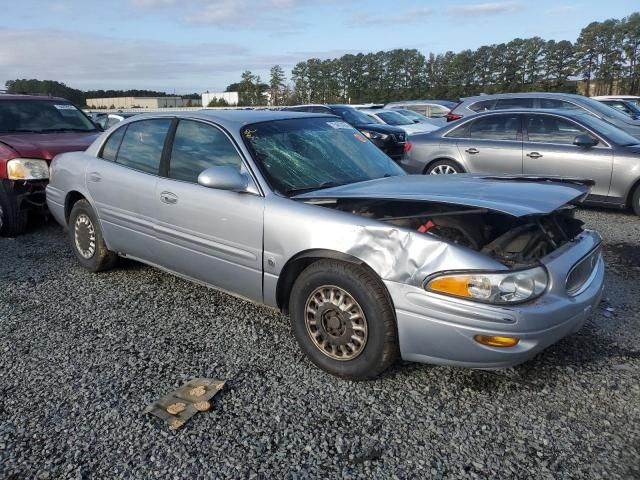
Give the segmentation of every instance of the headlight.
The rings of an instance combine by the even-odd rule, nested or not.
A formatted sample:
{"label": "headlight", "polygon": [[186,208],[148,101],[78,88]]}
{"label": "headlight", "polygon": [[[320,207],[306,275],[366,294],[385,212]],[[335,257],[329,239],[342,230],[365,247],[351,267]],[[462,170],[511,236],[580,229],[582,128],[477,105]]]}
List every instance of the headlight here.
{"label": "headlight", "polygon": [[482,272],[474,271],[437,275],[428,279],[425,288],[429,291],[486,303],[501,304],[517,303],[531,300],[538,297],[546,290],[548,283],[548,276],[546,270],[542,267],[536,267],[531,269],[525,270],[501,273]]}
{"label": "headlight", "polygon": [[7,162],[7,175],[9,180],[41,180],[49,178],[49,171],[47,162],[45,160],[35,159],[13,159]]}
{"label": "headlight", "polygon": [[388,136],[387,134],[371,131],[366,130],[362,130],[361,133],[362,133],[368,138],[374,140],[385,140],[389,137]]}

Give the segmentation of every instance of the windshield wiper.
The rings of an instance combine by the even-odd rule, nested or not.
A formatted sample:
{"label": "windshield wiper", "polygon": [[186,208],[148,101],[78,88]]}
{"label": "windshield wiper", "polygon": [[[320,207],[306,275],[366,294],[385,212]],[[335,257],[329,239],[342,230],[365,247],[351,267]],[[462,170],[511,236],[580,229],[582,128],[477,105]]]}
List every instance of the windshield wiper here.
{"label": "windshield wiper", "polygon": [[288,196],[293,195],[311,192],[314,191],[338,186],[345,185],[353,182],[341,182],[327,181],[329,182],[324,182],[319,185],[311,187],[296,188],[287,190],[285,192]]}

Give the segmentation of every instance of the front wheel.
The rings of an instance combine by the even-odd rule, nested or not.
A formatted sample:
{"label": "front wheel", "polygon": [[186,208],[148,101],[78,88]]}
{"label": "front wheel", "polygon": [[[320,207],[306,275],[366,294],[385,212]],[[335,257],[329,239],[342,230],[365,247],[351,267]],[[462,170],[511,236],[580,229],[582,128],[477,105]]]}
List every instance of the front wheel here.
{"label": "front wheel", "polygon": [[81,265],[92,272],[97,272],[111,268],[114,266],[117,260],[117,254],[108,250],[102,234],[100,226],[96,216],[90,204],[85,200],[79,200],[74,205],[70,213],[68,234],[72,250]]}
{"label": "front wheel", "polygon": [[301,273],[293,287],[290,300],[290,313],[293,332],[302,350],[318,367],[336,376],[354,380],[361,380],[376,377],[396,361],[399,353],[395,318],[383,284],[373,273],[358,265],[330,260],[322,260],[312,264]]}
{"label": "front wheel", "polygon": [[640,216],[640,185],[638,185],[635,189],[633,194],[632,197],[632,206],[633,210],[636,215]]}
{"label": "front wheel", "polygon": [[433,175],[437,175],[454,174],[464,173],[464,169],[459,165],[455,162],[448,160],[440,160],[433,163],[429,166],[425,172],[425,174]]}

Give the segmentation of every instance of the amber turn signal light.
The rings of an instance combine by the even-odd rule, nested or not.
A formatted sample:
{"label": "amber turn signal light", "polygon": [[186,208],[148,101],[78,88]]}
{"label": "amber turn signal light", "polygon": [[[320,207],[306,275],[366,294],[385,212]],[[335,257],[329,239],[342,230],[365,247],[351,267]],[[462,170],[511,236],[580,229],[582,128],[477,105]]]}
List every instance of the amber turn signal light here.
{"label": "amber turn signal light", "polygon": [[499,336],[495,336],[475,335],[474,340],[484,345],[495,347],[513,347],[519,343],[519,338],[513,337]]}

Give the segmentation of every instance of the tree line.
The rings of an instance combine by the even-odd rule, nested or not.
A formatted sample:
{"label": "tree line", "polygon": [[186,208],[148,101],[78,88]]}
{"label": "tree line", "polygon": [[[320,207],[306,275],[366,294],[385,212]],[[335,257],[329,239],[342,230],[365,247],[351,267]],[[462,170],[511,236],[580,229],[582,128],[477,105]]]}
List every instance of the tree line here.
{"label": "tree line", "polygon": [[272,105],[303,103],[359,103],[421,98],[445,98],[452,99],[482,93],[512,92],[541,90],[576,93],[578,80],[584,83],[584,93],[591,95],[616,94],[640,94],[640,13],[634,13],[625,18],[592,23],[583,28],[576,42],[548,40],[536,37],[479,47],[478,49],[425,55],[416,49],[398,49],[373,53],[348,54],[332,59],[313,58],[297,63],[291,71],[290,83],[286,82],[282,68],[277,65],[272,68],[270,82],[266,84],[250,71],[245,71],[240,82],[229,86],[239,91],[240,105],[265,105],[269,98]]}

